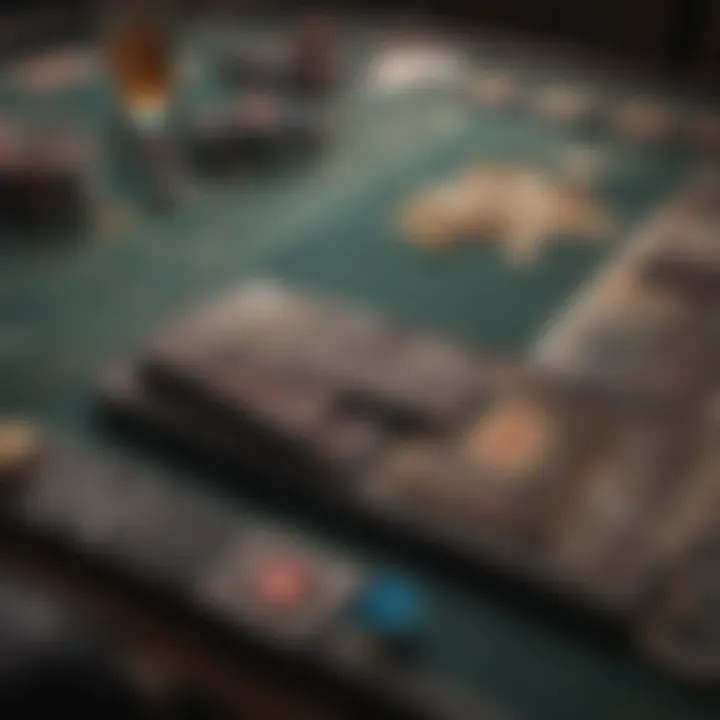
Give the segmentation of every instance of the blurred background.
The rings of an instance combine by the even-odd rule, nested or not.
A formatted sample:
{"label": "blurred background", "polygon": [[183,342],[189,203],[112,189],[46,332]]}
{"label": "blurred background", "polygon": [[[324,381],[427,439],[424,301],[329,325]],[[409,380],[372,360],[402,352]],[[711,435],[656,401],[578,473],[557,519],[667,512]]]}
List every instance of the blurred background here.
{"label": "blurred background", "polygon": [[[270,667],[241,666],[208,638],[171,617],[139,604],[136,599],[32,552],[6,544],[0,547],[0,718],[38,717],[44,702],[53,705],[51,712],[72,712],[83,717],[238,718],[291,720],[352,717],[352,711],[293,683]],[[512,37],[532,46],[567,45],[608,63],[621,74],[630,67],[637,76],[686,83],[715,92],[720,78],[720,2],[714,0],[436,0],[422,3],[342,2],[322,7],[351,23],[367,18],[391,18],[395,27],[458,30],[493,37]],[[100,39],[102,23],[119,11],[117,5],[86,0],[4,0],[0,5],[0,59],[12,60],[59,45]],[[163,2],[120,3],[124,12],[131,7],[138,18],[159,13],[190,27],[196,20],[247,22],[301,15],[308,8],[270,0],[179,0]],[[651,695],[660,686],[658,705],[662,705],[666,679],[649,678],[638,669],[639,695]],[[601,649],[608,668],[624,664],[616,650]],[[693,696],[689,703],[703,717],[707,717],[703,700]],[[518,630],[515,649],[518,658],[524,654],[523,632]],[[667,717],[682,717],[684,695]],[[544,645],[541,623],[534,626],[536,645]],[[627,715],[613,715],[612,720],[641,720],[630,711]],[[615,684],[614,669],[607,672],[604,682]],[[595,682],[590,678],[576,695]],[[539,673],[535,687],[544,684]],[[566,687],[557,693],[574,693]]]}

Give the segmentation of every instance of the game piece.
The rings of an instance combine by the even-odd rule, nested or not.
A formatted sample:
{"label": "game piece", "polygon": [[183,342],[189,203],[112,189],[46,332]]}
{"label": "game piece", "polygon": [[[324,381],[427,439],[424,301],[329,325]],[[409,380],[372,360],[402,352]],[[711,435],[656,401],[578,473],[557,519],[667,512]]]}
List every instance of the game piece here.
{"label": "game piece", "polygon": [[384,645],[392,644],[392,649],[407,650],[409,646],[415,645],[421,633],[424,614],[422,590],[416,584],[400,575],[388,573],[374,578],[366,586],[357,601],[355,613],[359,624],[374,637],[381,640]]}
{"label": "game piece", "polygon": [[472,464],[487,470],[495,475],[511,482],[515,479],[527,478],[531,472],[546,464],[552,448],[557,441],[554,435],[557,431],[546,409],[534,404],[511,399],[487,411],[470,431],[464,445],[464,452]]}
{"label": "game piece", "polygon": [[592,95],[587,91],[570,86],[557,85],[544,88],[538,92],[534,100],[534,108],[539,117],[549,122],[566,123],[575,123],[590,117],[594,109],[594,101]]}
{"label": "game piece", "polygon": [[145,4],[141,7],[108,8],[112,14],[105,18],[105,50],[108,61],[108,67],[117,90],[121,114],[133,118],[139,113],[165,113],[174,90],[175,78],[175,64],[168,18],[163,16],[166,10],[157,5],[149,6]]}
{"label": "game piece", "polygon": [[654,142],[666,139],[676,130],[677,122],[670,109],[663,106],[663,105],[640,99],[636,99],[622,104],[613,112],[611,120],[613,128],[621,135],[630,139],[649,142]]}
{"label": "game piece", "polygon": [[[317,690],[332,690],[331,698],[369,717],[390,716],[451,720],[486,717],[481,703],[434,677],[421,651],[401,662],[388,655],[378,669],[378,657],[359,642],[351,653],[343,641],[349,632],[372,640],[386,631],[355,611],[374,584],[371,568],[350,557],[310,544],[298,534],[255,523],[209,499],[131,467],[109,464],[106,458],[53,441],[46,447],[40,464],[20,493],[1,504],[0,519],[4,534],[20,544],[30,540],[33,546],[106,580],[109,576],[139,597],[152,600],[188,619],[196,628],[221,636],[229,652]],[[412,620],[415,633],[420,633],[425,621],[419,600]]]}
{"label": "game piece", "polygon": [[339,561],[314,560],[312,550],[304,548],[299,541],[284,542],[281,535],[259,531],[241,536],[234,547],[204,572],[198,586],[199,594],[202,600],[249,624],[277,637],[283,642],[295,645],[306,643],[318,637],[337,617],[353,596],[361,582],[359,570]]}
{"label": "game piece", "polygon": [[472,102],[482,108],[494,109],[506,107],[514,101],[517,95],[517,81],[508,73],[499,71],[482,73],[474,77],[469,84],[468,93]]}

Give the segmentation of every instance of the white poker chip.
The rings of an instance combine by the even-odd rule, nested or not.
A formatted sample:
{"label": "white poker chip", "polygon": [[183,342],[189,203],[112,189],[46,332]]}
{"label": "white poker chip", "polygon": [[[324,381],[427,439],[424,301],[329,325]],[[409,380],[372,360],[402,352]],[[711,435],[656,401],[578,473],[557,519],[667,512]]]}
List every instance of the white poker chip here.
{"label": "white poker chip", "polygon": [[534,108],[537,114],[544,119],[553,122],[575,122],[586,118],[592,113],[594,101],[590,92],[579,88],[563,85],[554,85],[541,89],[535,97]]}
{"label": "white poker chip", "polygon": [[689,137],[692,145],[700,150],[705,150],[715,152],[720,152],[720,113],[716,114],[710,114],[699,117],[692,121],[689,130]]}
{"label": "white poker chip", "polygon": [[509,73],[499,72],[489,72],[479,74],[470,81],[468,90],[471,101],[479,107],[493,108],[506,107],[516,98],[518,90],[517,82]]}
{"label": "white poker chip", "polygon": [[616,109],[611,118],[611,123],[616,132],[631,139],[647,141],[655,141],[663,139],[672,133],[676,123],[671,111],[666,107],[660,104],[644,100],[633,100],[622,104]]}

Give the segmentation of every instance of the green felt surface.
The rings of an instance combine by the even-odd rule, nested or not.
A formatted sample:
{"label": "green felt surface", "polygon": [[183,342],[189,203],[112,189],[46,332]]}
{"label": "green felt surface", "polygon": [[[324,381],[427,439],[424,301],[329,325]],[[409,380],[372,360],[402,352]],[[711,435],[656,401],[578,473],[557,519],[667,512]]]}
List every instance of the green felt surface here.
{"label": "green felt surface", "polygon": [[[112,93],[103,78],[54,96],[33,96],[16,87],[8,73],[0,83],[0,108],[39,121],[71,118],[100,133],[105,154],[97,182],[97,216],[87,237],[43,242],[5,242],[0,249],[0,410],[36,415],[53,428],[92,443],[114,444],[96,433],[89,410],[93,383],[104,363],[142,342],[163,320],[251,275],[272,275],[377,308],[399,318],[481,346],[522,353],[569,296],[621,243],[693,164],[690,155],[677,144],[639,149],[596,129],[577,133],[544,126],[519,109],[485,114],[469,105],[463,94],[445,87],[380,98],[351,83],[333,109],[336,127],[322,156],[215,187],[197,182],[187,203],[170,216],[154,215],[142,206],[133,174],[111,143]],[[720,703],[671,683],[632,654],[522,603],[514,604],[488,587],[474,592],[427,575],[430,593],[426,662],[441,672],[488,693],[524,717],[590,719],[708,718],[720,716]],[[417,186],[447,177],[461,167],[481,158],[534,164],[552,169],[560,148],[582,140],[600,147],[610,169],[602,193],[622,221],[618,235],[606,244],[551,243],[534,267],[517,270],[496,249],[473,247],[439,256],[427,256],[401,241],[392,225],[396,204]],[[185,45],[188,74],[183,101],[188,106],[223,94],[212,72],[213,37],[205,35]],[[519,56],[510,56],[532,86],[561,72],[538,71]],[[371,46],[353,42],[354,69],[360,72]],[[476,61],[481,67],[504,62],[479,50]],[[307,522],[299,508],[283,507],[297,522]],[[141,462],[159,462],[151,453],[141,451]],[[381,558],[397,560],[390,549]],[[196,478],[214,488],[210,478]],[[242,489],[229,493],[241,499]]]}

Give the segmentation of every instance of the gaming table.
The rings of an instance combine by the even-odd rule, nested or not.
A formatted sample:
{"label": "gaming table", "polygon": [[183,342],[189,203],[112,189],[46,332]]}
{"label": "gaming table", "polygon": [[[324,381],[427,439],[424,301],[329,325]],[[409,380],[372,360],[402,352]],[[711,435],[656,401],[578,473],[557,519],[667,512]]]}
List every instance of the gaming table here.
{"label": "gaming table", "polygon": [[[249,166],[232,176],[194,182],[185,201],[171,212],[160,212],[144,203],[142,179],[113,138],[115,111],[112,89],[99,64],[90,60],[87,73],[67,85],[27,81],[28,69],[21,58],[4,66],[0,78],[0,112],[37,124],[55,118],[87,130],[99,147],[92,169],[92,209],[86,229],[69,235],[50,232],[29,241],[8,231],[0,246],[0,403],[3,414],[36,417],[54,433],[152,467],[182,472],[194,487],[251,512],[271,512],[341,546],[352,543],[371,562],[399,565],[428,586],[429,637],[426,662],[439,674],[493,698],[519,715],[534,718],[712,718],[720,712],[719,700],[680,685],[628,651],[621,641],[489,581],[468,581],[426,566],[335,519],[305,510],[294,501],[269,501],[223,473],[186,468],[149,442],[140,446],[101,430],[93,412],[95,383],[106,364],[142,345],[166,321],[248,278],[270,277],[373,310],[405,324],[512,357],[530,355],[550,323],[598,269],[610,261],[679,184],[708,158],[675,134],[655,142],[636,142],[620,136],[600,120],[578,125],[541,121],[526,102],[490,111],[478,107],[453,83],[436,82],[405,92],[385,92],[365,81],[368,66],[386,38],[382,27],[369,24],[347,33],[347,81],[327,108],[331,128],[320,150],[269,164],[261,173]],[[592,145],[605,168],[597,195],[618,220],[613,236],[601,242],[547,242],[532,265],[515,267],[497,247],[468,245],[436,254],[423,252],[398,236],[397,209],[413,190],[449,178],[478,160],[558,171],[557,159],[577,145]],[[538,56],[523,45],[488,41],[471,45],[472,64],[484,71],[511,72],[523,99],[549,83],[590,83],[602,108],[641,95],[661,102],[679,116],[714,110],[705,97],[600,70],[581,70],[563,55]],[[216,51],[254,33],[201,25],[179,41],[183,106],[210,104],[227,93],[216,64]],[[98,50],[90,43],[69,50],[91,58]]]}

